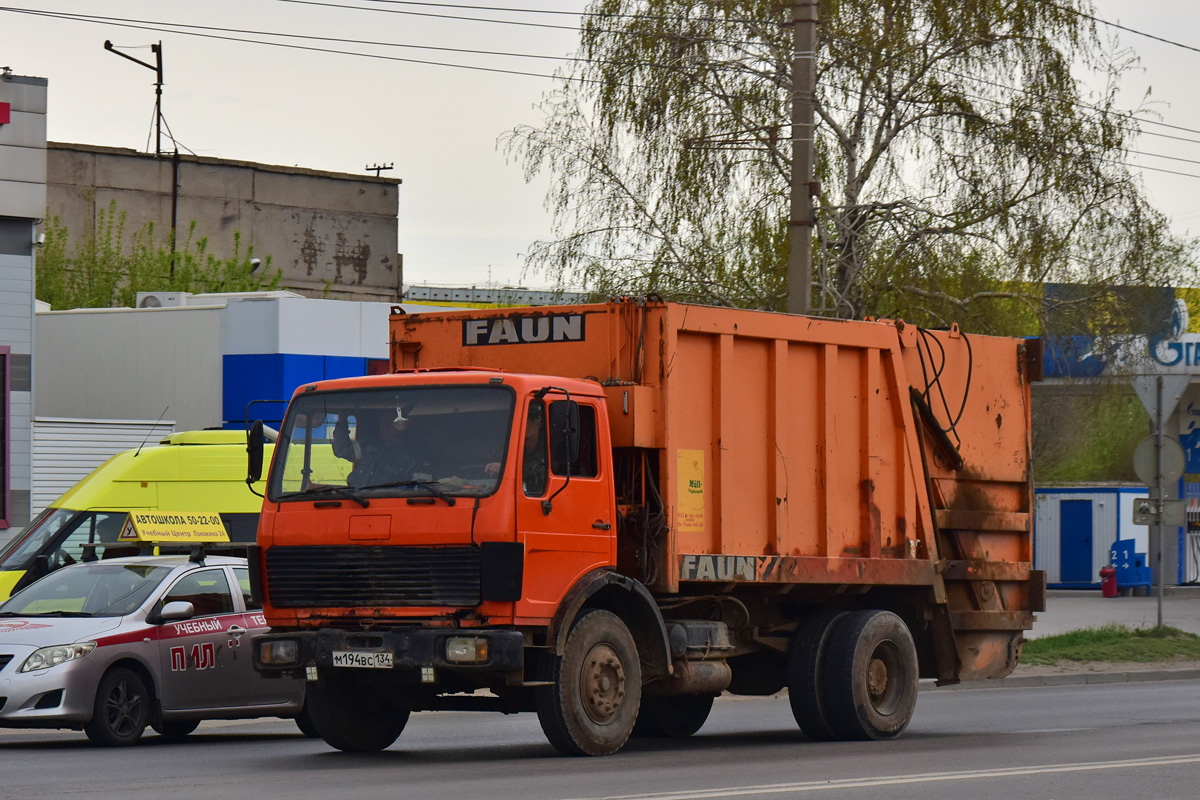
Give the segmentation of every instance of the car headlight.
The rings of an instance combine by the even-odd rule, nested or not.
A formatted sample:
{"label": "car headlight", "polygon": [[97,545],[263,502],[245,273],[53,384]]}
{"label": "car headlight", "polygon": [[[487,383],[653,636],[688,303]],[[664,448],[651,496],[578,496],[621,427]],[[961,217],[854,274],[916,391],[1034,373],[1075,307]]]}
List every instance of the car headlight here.
{"label": "car headlight", "polygon": [[20,673],[44,669],[84,657],[94,650],[96,642],[83,642],[79,643],[41,648],[37,650],[28,657],[19,669]]}

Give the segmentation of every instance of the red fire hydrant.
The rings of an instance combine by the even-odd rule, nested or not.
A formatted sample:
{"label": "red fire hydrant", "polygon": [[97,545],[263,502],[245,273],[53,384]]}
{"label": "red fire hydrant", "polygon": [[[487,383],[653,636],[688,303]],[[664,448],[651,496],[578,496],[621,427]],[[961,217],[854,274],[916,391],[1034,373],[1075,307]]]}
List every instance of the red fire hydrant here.
{"label": "red fire hydrant", "polygon": [[1115,568],[1107,565],[1099,570],[1101,581],[1102,596],[1107,598],[1118,597],[1119,593]]}

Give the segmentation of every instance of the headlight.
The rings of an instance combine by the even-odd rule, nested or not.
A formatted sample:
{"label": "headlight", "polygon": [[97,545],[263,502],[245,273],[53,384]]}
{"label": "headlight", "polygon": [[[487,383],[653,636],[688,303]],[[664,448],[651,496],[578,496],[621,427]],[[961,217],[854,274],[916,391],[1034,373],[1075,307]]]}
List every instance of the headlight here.
{"label": "headlight", "polygon": [[73,644],[54,646],[39,649],[30,655],[20,667],[19,672],[26,672],[44,669],[84,657],[94,650],[96,642],[84,642]]}
{"label": "headlight", "polygon": [[488,661],[488,643],[486,639],[473,637],[455,637],[447,640],[446,647],[446,657],[448,661],[459,663],[482,663]]}
{"label": "headlight", "polygon": [[283,667],[297,665],[300,658],[298,641],[286,639],[273,639],[259,642],[259,660],[262,665]]}

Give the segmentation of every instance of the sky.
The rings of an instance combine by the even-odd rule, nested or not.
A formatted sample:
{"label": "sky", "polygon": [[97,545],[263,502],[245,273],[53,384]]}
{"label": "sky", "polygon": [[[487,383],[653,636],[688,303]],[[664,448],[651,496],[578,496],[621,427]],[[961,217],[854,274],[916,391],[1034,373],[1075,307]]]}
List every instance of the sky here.
{"label": "sky", "polygon": [[[233,29],[546,56],[527,58],[344,43],[273,39],[312,47],[374,53],[391,57],[550,75],[575,50],[581,0],[443,0],[422,4],[381,0],[206,0],[199,2],[148,0],[12,0],[0,9],[0,66],[49,80],[48,139],[152,151],[153,72],[103,50],[106,38],[131,56],[153,62],[150,43],[163,41],[164,116],[182,149],[206,156],[361,174],[367,165],[394,164],[384,175],[401,179],[398,251],[403,254],[408,284],[549,286],[546,276],[522,274],[522,255],[533,241],[551,235],[551,216],[544,206],[546,180],[525,181],[520,165],[506,159],[497,139],[516,125],[539,122],[538,102],[557,85],[551,78],[317,52],[170,33],[157,22],[227,29],[195,32],[260,40],[268,37]],[[1125,108],[1137,107],[1147,86],[1163,126],[1146,124],[1144,131],[1193,141],[1146,135],[1128,161],[1141,171],[1152,199],[1182,233],[1200,228],[1200,106],[1195,102],[1200,52],[1101,26],[1140,56],[1141,69],[1125,78]],[[1098,17],[1200,49],[1200,3],[1189,0],[1095,0]],[[155,31],[16,13],[5,8],[122,18]],[[519,14],[483,7],[523,9]]]}

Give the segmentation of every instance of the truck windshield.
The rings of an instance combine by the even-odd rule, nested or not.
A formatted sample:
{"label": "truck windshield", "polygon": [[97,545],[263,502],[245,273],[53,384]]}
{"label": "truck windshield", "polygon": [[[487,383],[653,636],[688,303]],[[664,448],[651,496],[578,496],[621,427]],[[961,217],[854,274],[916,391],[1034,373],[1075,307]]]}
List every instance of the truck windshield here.
{"label": "truck windshield", "polygon": [[502,476],[514,404],[513,390],[501,385],[446,386],[351,390],[306,394],[293,401],[277,442],[268,495],[272,501],[351,495],[358,497],[401,496],[458,497],[485,496],[494,492]]}

